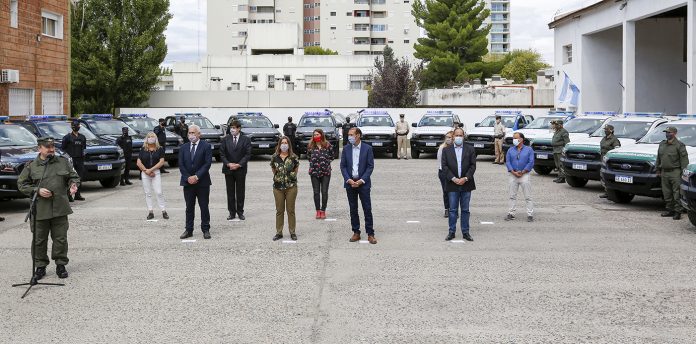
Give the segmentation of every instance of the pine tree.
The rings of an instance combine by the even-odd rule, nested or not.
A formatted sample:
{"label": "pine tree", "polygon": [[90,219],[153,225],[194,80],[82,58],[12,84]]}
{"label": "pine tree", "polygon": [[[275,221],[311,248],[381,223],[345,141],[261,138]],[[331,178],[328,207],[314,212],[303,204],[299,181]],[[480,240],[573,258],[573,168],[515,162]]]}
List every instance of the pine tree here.
{"label": "pine tree", "polygon": [[394,56],[393,50],[389,46],[385,46],[382,57],[376,58],[372,78],[372,83],[368,99],[368,106],[380,108],[402,108],[415,107],[418,102],[418,86],[416,80],[420,71],[419,67],[412,71],[411,64],[404,58],[397,60]]}
{"label": "pine tree", "polygon": [[424,2],[416,1],[412,4],[412,13],[416,20],[417,25],[425,30],[427,37],[420,38],[414,46],[415,50],[414,56],[424,61],[426,65],[420,80],[422,88],[435,87],[442,87],[452,83],[469,81],[481,77],[482,58],[488,53],[488,41],[487,36],[490,30],[490,25],[484,25],[484,21],[489,15],[490,11],[485,8],[485,2],[480,0],[424,0]]}
{"label": "pine tree", "polygon": [[160,66],[167,54],[164,32],[171,18],[168,0],[80,0],[71,3],[72,64],[72,113],[93,113],[114,112],[115,108],[141,105],[149,99],[150,92],[157,82],[160,74]]}

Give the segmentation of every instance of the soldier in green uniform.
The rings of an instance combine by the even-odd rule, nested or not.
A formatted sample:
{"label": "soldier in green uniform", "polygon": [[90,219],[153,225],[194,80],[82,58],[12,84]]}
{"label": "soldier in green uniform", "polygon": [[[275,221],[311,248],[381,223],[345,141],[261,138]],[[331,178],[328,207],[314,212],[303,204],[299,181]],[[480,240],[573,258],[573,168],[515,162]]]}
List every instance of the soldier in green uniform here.
{"label": "soldier in green uniform", "polygon": [[657,175],[661,177],[661,186],[666,206],[667,211],[661,214],[662,217],[671,217],[675,220],[681,219],[681,214],[684,210],[681,205],[680,200],[680,188],[682,171],[686,168],[689,163],[688,155],[685,144],[680,141],[676,138],[677,131],[677,127],[669,127],[664,130],[667,139],[660,142],[656,161]]}
{"label": "soldier in green uniform", "polygon": [[556,167],[558,171],[558,177],[553,181],[556,183],[565,183],[565,176],[564,169],[562,165],[560,160],[563,149],[570,141],[569,134],[567,130],[563,128],[563,120],[556,120],[552,122],[553,124],[554,134],[552,138],[552,143],[554,160]]}
{"label": "soldier in green uniform", "polygon": [[[68,251],[67,232],[69,227],[68,215],[72,213],[67,194],[74,195],[80,183],[79,176],[68,159],[60,156],[55,156],[54,140],[50,138],[40,138],[38,142],[39,154],[36,159],[26,165],[18,179],[18,187],[21,192],[31,197],[35,193],[39,193],[32,214],[32,231],[36,231],[36,240],[32,249],[32,253],[36,269],[34,273],[34,278],[39,281],[46,273],[46,267],[49,263],[47,252],[47,240],[50,232],[53,243],[51,256],[57,266],[56,273],[59,278],[67,278],[68,274],[65,268],[69,261],[67,255]],[[40,185],[38,183],[44,175]]]}
{"label": "soldier in green uniform", "polygon": [[[616,148],[621,147],[621,144],[619,140],[614,134],[614,128],[611,124],[607,124],[604,129],[605,136],[601,139],[600,144],[600,154],[602,161],[605,155],[610,151]],[[602,198],[607,198],[608,196],[605,190],[605,192],[598,197]],[[602,184],[604,187],[604,183],[602,180]]]}

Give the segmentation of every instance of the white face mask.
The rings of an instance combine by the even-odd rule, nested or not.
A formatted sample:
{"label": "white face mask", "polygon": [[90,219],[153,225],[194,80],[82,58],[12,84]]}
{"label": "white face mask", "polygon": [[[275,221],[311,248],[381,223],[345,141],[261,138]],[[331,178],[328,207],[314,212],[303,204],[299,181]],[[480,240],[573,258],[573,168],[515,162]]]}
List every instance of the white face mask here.
{"label": "white face mask", "polygon": [[518,146],[520,142],[519,139],[513,139],[513,144],[514,146]]}
{"label": "white face mask", "polygon": [[188,135],[188,138],[190,142],[195,143],[198,141],[198,137],[195,135]]}
{"label": "white face mask", "polygon": [[284,152],[288,152],[289,148],[289,145],[287,144],[281,144],[280,147],[281,151]]}
{"label": "white face mask", "polygon": [[156,138],[153,138],[151,137],[147,139],[147,143],[150,144],[155,144],[156,142]]}

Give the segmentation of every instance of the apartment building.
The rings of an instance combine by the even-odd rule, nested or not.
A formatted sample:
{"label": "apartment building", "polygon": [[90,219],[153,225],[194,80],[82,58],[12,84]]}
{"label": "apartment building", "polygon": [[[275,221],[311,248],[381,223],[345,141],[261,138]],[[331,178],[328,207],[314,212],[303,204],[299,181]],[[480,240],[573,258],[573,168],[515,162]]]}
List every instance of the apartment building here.
{"label": "apartment building", "polygon": [[67,0],[0,0],[0,115],[65,114],[70,112],[70,88],[69,79],[70,57],[69,4]]}
{"label": "apartment building", "polygon": [[493,54],[499,54],[511,52],[510,43],[510,0],[486,0],[487,7],[490,9],[490,15],[486,23],[491,25],[491,30],[489,36],[489,52]]}

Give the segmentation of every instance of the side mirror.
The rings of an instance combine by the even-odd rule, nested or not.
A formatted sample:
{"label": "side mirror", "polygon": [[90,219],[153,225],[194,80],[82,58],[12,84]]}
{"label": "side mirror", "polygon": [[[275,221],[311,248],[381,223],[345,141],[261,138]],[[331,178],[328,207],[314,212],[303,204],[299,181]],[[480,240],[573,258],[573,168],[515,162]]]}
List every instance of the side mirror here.
{"label": "side mirror", "polygon": [[417,123],[413,122],[415,123],[412,123],[412,127],[417,128]]}
{"label": "side mirror", "polygon": [[338,129],[342,128],[342,124],[338,123],[340,124],[336,124],[336,128],[340,128]]}
{"label": "side mirror", "polygon": [[278,124],[274,124],[273,126],[276,130],[277,128],[278,130],[279,126]]}
{"label": "side mirror", "polygon": [[213,126],[216,128],[214,129],[218,129],[218,130],[222,128],[220,127],[222,126],[218,125]]}
{"label": "side mirror", "polygon": [[456,125],[460,128],[463,128],[464,126],[464,124],[463,123],[459,123]]}
{"label": "side mirror", "polygon": [[475,127],[479,127],[480,123],[476,123],[475,126]]}
{"label": "side mirror", "polygon": [[526,124],[522,123],[518,125],[518,128],[521,129],[525,127],[525,125]]}

